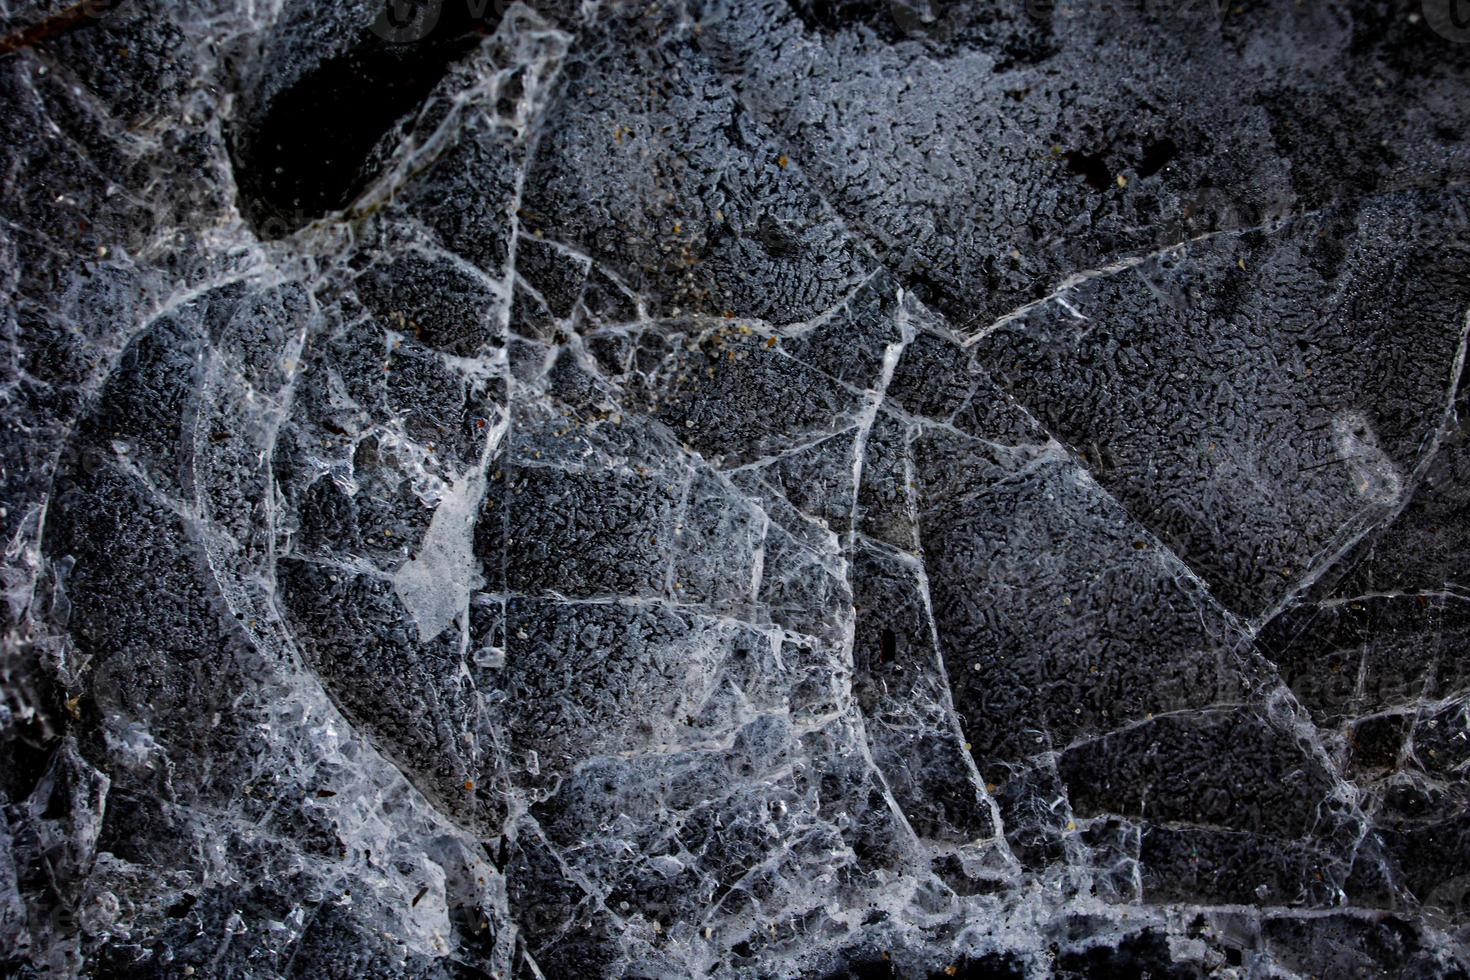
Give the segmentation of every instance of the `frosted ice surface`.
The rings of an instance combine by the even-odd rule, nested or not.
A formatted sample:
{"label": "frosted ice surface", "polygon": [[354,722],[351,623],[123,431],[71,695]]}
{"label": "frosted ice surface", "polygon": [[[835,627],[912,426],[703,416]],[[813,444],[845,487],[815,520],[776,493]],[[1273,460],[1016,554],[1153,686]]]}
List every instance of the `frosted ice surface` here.
{"label": "frosted ice surface", "polygon": [[1462,977],[1470,974],[1470,433],[1465,379],[1470,280],[1470,41],[1444,0],[1339,4],[921,3],[836,0],[132,2],[75,7],[0,3],[1,507],[6,628],[0,659],[0,964],[13,977]]}

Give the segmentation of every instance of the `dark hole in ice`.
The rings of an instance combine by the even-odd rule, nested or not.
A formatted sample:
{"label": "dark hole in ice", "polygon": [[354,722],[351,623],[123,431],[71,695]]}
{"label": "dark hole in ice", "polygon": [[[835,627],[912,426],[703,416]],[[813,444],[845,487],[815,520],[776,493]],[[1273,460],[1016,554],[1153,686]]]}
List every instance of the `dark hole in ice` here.
{"label": "dark hole in ice", "polygon": [[879,639],[879,663],[891,663],[896,658],[896,637],[893,631],[885,627],[880,630]]}
{"label": "dark hole in ice", "polygon": [[1101,191],[1106,190],[1112,183],[1112,175],[1100,154],[1090,154],[1074,150],[1066,153],[1064,158],[1071,172],[1084,178],[1089,187]]}
{"label": "dark hole in ice", "polygon": [[63,819],[67,816],[69,799],[62,789],[58,788],[53,790],[47,798],[46,804],[41,814],[41,819],[54,821]]}
{"label": "dark hole in ice", "polygon": [[788,0],[788,5],[807,28],[828,35],[861,26],[869,29],[883,41],[893,43],[905,39],[904,26],[914,18],[908,10],[909,5],[895,0]]}
{"label": "dark hole in ice", "polygon": [[930,972],[931,980],[949,980],[954,977],[960,980],[1022,980],[1026,975],[1025,969],[1017,959],[1011,956],[997,953],[988,953],[978,957],[963,957],[957,962],[944,969]]}
{"label": "dark hole in ice", "polygon": [[779,219],[769,214],[762,214],[757,224],[757,237],[769,255],[777,258],[794,256],[799,250],[799,241]]}
{"label": "dark hole in ice", "polygon": [[393,44],[364,26],[357,43],[346,52],[312,67],[295,85],[270,101],[261,118],[246,120],[233,141],[233,161],[242,213],[263,239],[280,238],[349,203],[374,179],[376,168],[368,157],[393,125],[420,105],[453,64],[476,46],[481,35],[494,29],[502,4],[451,2],[442,4],[437,22],[423,39]]}
{"label": "dark hole in ice", "polygon": [[517,104],[524,94],[523,68],[517,68],[508,77],[507,82],[503,85],[498,94],[496,108],[498,113],[504,117],[510,117],[514,115]]}
{"label": "dark hole in ice", "polygon": [[892,963],[881,959],[870,959],[850,964],[846,969],[826,975],[822,980],[891,980],[895,975]]}
{"label": "dark hole in ice", "polygon": [[194,907],[198,901],[197,896],[186,892],[180,899],[167,907],[165,913],[168,917],[176,919],[185,917]]}
{"label": "dark hole in ice", "polygon": [[1166,138],[1149,143],[1145,148],[1143,156],[1137,168],[1137,173],[1140,178],[1147,178],[1157,173],[1173,159],[1178,154],[1178,148],[1172,139]]}
{"label": "dark hole in ice", "polygon": [[1112,944],[1103,944],[1061,955],[1057,960],[1058,975],[1083,976],[1097,980],[1128,980],[1148,976],[1177,976],[1182,974],[1170,969],[1172,962],[1167,939],[1161,931],[1150,929]]}

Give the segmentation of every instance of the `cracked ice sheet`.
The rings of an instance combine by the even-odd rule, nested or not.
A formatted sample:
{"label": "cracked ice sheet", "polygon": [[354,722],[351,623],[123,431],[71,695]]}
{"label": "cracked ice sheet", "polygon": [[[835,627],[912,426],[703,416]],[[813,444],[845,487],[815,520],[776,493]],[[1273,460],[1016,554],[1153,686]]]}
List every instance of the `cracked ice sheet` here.
{"label": "cracked ice sheet", "polygon": [[[963,329],[977,328],[1048,292],[1067,277],[1223,228],[1237,228],[1392,190],[1436,187],[1463,181],[1470,148],[1458,123],[1466,66],[1462,50],[1401,17],[1273,2],[1230,13],[1184,4],[1163,11],[1097,3],[1043,13],[1018,5],[870,5],[768,0],[751,5],[709,0],[696,5],[703,46],[752,112],[789,140],[788,154],[892,270]],[[1432,58],[1403,57],[1404,46],[1437,54]]]}
{"label": "cracked ice sheet", "polygon": [[[1419,190],[1463,180],[1461,59],[1403,57],[1404,18],[1297,8],[1217,22],[1203,47],[1195,24],[1140,28],[1129,10],[980,21],[958,7],[933,20],[869,5],[495,7],[481,37],[373,53],[367,6],[144,11],[0,60],[12,132],[3,257],[16,417],[5,470],[13,616],[7,674],[0,930],[19,955],[65,972],[266,976],[1096,975],[1101,972],[1452,972],[1459,952],[1464,726],[1455,619],[1457,443],[1447,417],[1454,332],[1456,192]],[[1265,443],[1317,411],[1325,468],[1287,458],[1285,487],[1183,467],[1128,471],[1086,443],[1100,425],[1145,448],[1244,360],[1252,377],[1239,413]],[[319,115],[277,173],[250,142],[304,98],[325,105],[391,76],[416,93],[347,174],[333,168],[351,106]],[[1198,509],[1201,489],[1263,504],[1199,542],[1156,518],[1157,501]],[[1147,332],[1167,370],[1145,370],[1121,391],[1110,316]],[[1259,539],[1311,567],[1284,586],[1264,585],[1228,560]],[[1298,379],[1272,325],[1317,315],[1325,363]],[[1355,687],[1308,668],[1317,639],[1358,672]],[[343,179],[342,209],[296,214],[281,186],[320,201]],[[1207,193],[1221,170],[1248,174],[1247,189]],[[1232,358],[1196,344],[1199,333],[1232,340]],[[1271,610],[1304,587],[1303,598],[1251,638]],[[1313,108],[1347,104],[1337,131]],[[348,51],[355,84],[333,81]],[[1365,602],[1394,614],[1353,621]]]}
{"label": "cracked ice sheet", "polygon": [[1226,233],[1171,249],[1114,273],[1086,280],[983,335],[973,349],[1007,389],[1092,468],[1101,482],[1208,582],[1219,598],[1257,625],[1364,533],[1396,513],[1434,455],[1451,410],[1465,350],[1470,281],[1460,260],[1460,226],[1470,196],[1453,189],[1385,196],[1292,219],[1270,230]]}
{"label": "cracked ice sheet", "polygon": [[1330,738],[1330,746],[1344,772],[1354,781],[1381,837],[1381,845],[1399,867],[1405,885],[1421,902],[1457,907],[1464,902],[1466,701],[1470,680],[1466,659],[1467,628],[1463,552],[1466,536],[1465,483],[1467,394],[1461,379],[1453,423],[1446,431],[1436,454],[1398,517],[1361,541],[1261,631],[1262,646]]}

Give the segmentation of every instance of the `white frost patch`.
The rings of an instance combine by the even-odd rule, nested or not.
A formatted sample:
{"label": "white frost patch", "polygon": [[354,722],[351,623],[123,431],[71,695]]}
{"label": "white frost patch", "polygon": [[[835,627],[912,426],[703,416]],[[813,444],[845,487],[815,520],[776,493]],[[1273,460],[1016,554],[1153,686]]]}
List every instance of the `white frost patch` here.
{"label": "white frost patch", "polygon": [[421,642],[427,642],[440,634],[468,604],[471,593],[485,585],[480,566],[473,553],[472,544],[476,517],[486,489],[485,474],[480,471],[457,478],[441,499],[414,560],[401,567],[394,577],[395,592],[417,624]]}
{"label": "white frost patch", "polygon": [[1339,455],[1348,468],[1353,488],[1358,494],[1380,504],[1391,504],[1398,500],[1403,488],[1403,477],[1386,452],[1380,448],[1376,435],[1365,418],[1356,413],[1347,413],[1334,421],[1334,433]]}

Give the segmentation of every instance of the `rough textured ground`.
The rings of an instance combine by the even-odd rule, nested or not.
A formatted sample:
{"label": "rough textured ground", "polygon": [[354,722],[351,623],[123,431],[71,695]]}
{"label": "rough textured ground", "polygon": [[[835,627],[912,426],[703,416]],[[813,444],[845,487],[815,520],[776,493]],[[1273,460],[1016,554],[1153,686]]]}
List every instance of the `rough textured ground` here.
{"label": "rough textured ground", "polygon": [[0,510],[5,624],[0,715],[0,966],[13,978],[1466,977],[1470,962],[1470,387],[1463,384],[1470,289],[1470,11],[1463,2],[1120,0],[761,0],[466,2],[385,10],[369,0],[136,0],[79,11],[0,1]]}

